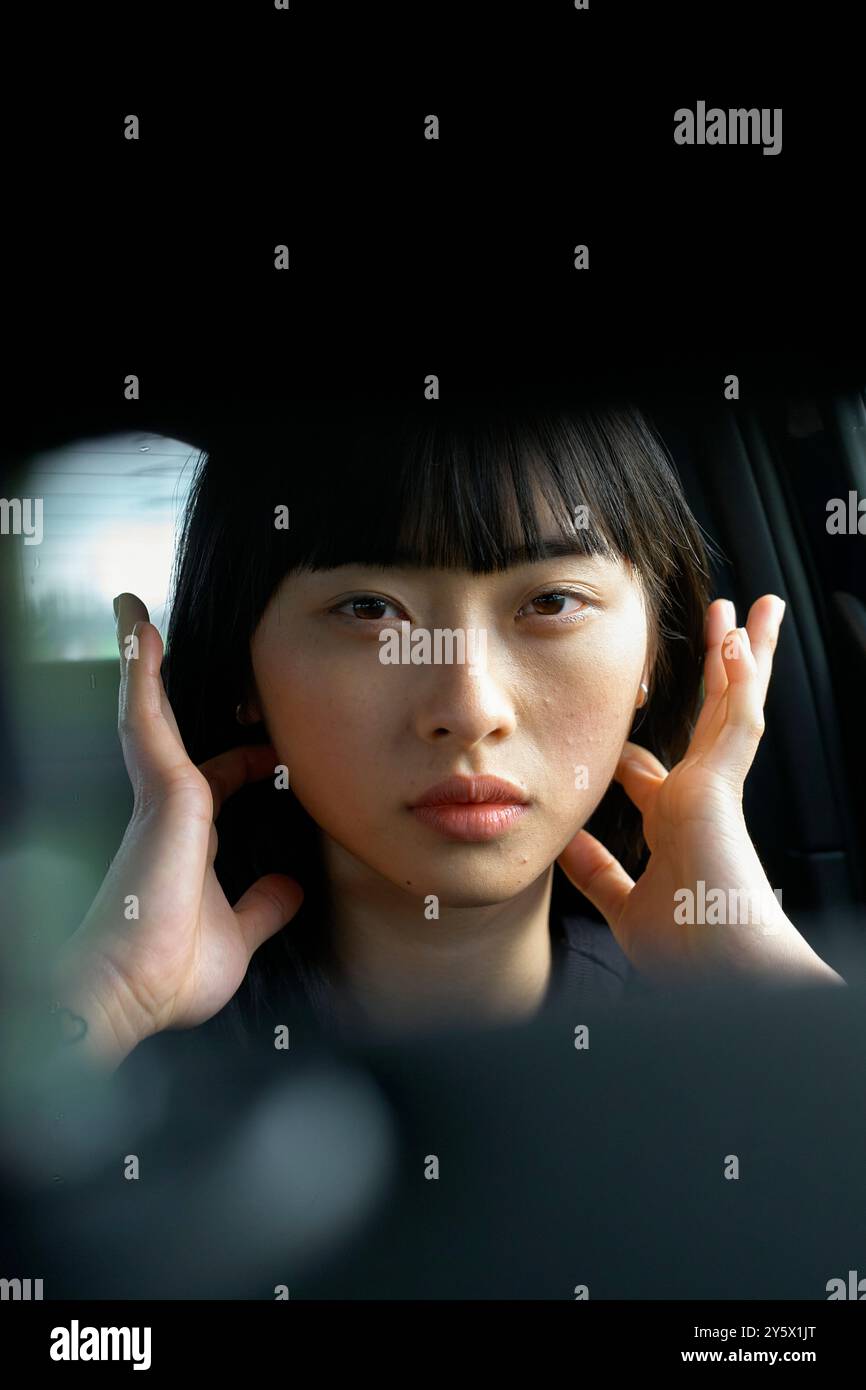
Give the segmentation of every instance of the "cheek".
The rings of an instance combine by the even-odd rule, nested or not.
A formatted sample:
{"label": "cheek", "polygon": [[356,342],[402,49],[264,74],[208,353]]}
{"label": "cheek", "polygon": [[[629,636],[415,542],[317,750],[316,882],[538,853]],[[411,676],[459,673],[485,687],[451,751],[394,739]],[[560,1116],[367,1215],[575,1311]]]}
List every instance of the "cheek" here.
{"label": "cheek", "polygon": [[527,718],[533,734],[532,740],[541,761],[548,769],[550,781],[565,806],[582,807],[598,801],[609,783],[635,715],[635,692],[643,670],[644,648],[633,641],[587,641],[579,650],[552,657],[532,680],[527,702]]}
{"label": "cheek", "polygon": [[331,661],[323,671],[317,662],[305,659],[304,663],[293,668],[262,663],[257,672],[257,684],[271,741],[290,771],[291,786],[305,806],[314,814],[322,804],[346,803],[354,815],[365,793],[368,798],[384,765],[383,750],[386,736],[385,715],[381,701],[365,698],[356,671],[343,671]]}

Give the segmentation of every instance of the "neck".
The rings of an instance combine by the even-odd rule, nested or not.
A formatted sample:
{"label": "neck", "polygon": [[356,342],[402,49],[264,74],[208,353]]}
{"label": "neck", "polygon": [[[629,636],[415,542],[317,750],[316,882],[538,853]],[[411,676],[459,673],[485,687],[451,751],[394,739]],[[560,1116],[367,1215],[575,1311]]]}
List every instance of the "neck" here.
{"label": "neck", "polygon": [[550,982],[552,959],[549,919],[553,866],[514,897],[500,903],[468,907],[438,906],[438,917],[429,915],[435,908],[423,896],[407,893],[362,864],[325,836],[323,850],[330,891],[330,908],[338,989],[355,1019],[379,1033],[401,1033],[446,1026],[503,1023],[530,1017],[542,1006]]}

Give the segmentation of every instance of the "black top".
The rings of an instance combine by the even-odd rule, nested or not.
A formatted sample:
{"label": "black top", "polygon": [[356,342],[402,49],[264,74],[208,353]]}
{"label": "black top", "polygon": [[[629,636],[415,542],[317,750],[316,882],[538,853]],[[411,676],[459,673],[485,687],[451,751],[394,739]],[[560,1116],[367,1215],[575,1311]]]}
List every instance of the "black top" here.
{"label": "black top", "polygon": [[566,1002],[595,1002],[612,1003],[625,1002],[648,990],[647,980],[634,967],[621,949],[607,924],[579,915],[556,916],[552,914],[550,924],[553,953],[553,968],[545,1006]]}
{"label": "black top", "polygon": [[[552,909],[550,919],[552,950],[552,970],[547,992],[537,1016],[564,1005],[622,1005],[645,993],[649,987],[645,978],[634,968],[617,943],[607,924],[576,914],[561,915]],[[244,1052],[250,1044],[246,1031],[229,1020],[226,1008],[209,1021],[191,1030],[169,1030],[147,1040],[144,1046],[148,1054],[156,1054],[169,1060],[197,1051],[213,1038],[233,1052],[239,1047]],[[294,1011],[277,1008],[273,1018],[293,1023],[293,1036],[325,1033],[350,1043],[355,1036],[352,1011],[329,987],[321,998],[307,1000],[308,1021]],[[270,1015],[261,1022],[261,1033],[269,1035],[274,1027]]]}

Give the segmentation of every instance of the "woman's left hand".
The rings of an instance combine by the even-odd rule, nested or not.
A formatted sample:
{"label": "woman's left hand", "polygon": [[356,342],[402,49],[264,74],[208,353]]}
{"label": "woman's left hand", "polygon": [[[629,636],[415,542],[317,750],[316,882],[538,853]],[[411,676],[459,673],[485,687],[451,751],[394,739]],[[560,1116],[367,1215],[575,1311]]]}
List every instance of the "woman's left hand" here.
{"label": "woman's left hand", "polygon": [[[770,885],[748,833],[742,809],[742,788],[764,729],[763,708],[784,607],[782,600],[768,593],[752,604],[745,629],[735,629],[736,613],[729,600],[717,600],[707,608],[704,703],[685,757],[669,772],[648,750],[627,741],[614,775],[641,812],[650,859],[636,883],[599,841],[581,829],[557,860],[572,883],[602,912],[622,950],[640,972],[650,977],[687,979],[745,975],[845,983],[812,949],[784,913]],[[701,914],[701,905],[707,900],[720,906]]]}

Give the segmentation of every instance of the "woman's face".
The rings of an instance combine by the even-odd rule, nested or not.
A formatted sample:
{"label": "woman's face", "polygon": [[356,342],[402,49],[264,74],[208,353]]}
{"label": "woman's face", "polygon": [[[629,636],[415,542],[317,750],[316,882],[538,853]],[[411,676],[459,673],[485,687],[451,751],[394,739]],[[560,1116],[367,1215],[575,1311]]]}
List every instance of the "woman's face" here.
{"label": "woman's face", "polygon": [[[574,554],[519,565],[489,576],[454,570],[373,568],[354,565],[288,576],[271,599],[253,638],[252,659],[259,709],[274,746],[289,770],[291,790],[322,830],[356,861],[414,896],[437,895],[442,906],[469,907],[505,901],[544,873],[591,814],[607,789],[640,701],[640,681],[647,678],[648,622],[641,590],[633,570],[623,561]],[[444,779],[487,774],[512,782],[525,798],[522,811],[417,812],[411,808],[430,787]],[[459,635],[440,639],[439,661],[410,659],[436,655],[436,629]],[[429,650],[419,647],[419,627],[429,634]],[[397,634],[387,645],[379,639],[386,629]],[[407,641],[401,646],[402,623],[409,622]],[[467,645],[460,662],[460,631]]]}

